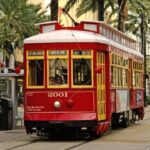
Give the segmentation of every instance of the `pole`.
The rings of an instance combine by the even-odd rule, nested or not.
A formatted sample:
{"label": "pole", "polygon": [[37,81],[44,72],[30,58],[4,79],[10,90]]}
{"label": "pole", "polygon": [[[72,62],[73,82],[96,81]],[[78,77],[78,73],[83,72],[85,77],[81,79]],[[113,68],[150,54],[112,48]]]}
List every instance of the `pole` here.
{"label": "pole", "polygon": [[67,9],[63,8],[62,11],[67,14],[67,15],[71,20],[74,24],[76,26],[80,25],[78,24],[80,23],[76,22],[66,10]]}
{"label": "pole", "polygon": [[144,56],[144,106],[146,107],[147,106],[146,97],[146,67],[147,69],[146,65],[147,66],[146,62],[147,64],[146,59],[146,40],[145,25],[144,26],[145,15],[143,14],[141,14],[141,52]]}
{"label": "pole", "polygon": [[146,107],[147,106],[146,93],[146,86],[147,74],[146,76],[147,72],[147,66],[146,53],[146,35],[144,30],[144,106]]}
{"label": "pole", "polygon": [[12,77],[11,80],[11,90],[12,94],[11,92],[12,105],[13,109],[12,107],[13,111],[13,129],[15,129],[17,121],[16,123],[17,109],[18,104],[17,106],[16,93],[16,81],[15,77]]}
{"label": "pole", "polygon": [[104,0],[98,0],[98,20],[100,21],[104,21]]}

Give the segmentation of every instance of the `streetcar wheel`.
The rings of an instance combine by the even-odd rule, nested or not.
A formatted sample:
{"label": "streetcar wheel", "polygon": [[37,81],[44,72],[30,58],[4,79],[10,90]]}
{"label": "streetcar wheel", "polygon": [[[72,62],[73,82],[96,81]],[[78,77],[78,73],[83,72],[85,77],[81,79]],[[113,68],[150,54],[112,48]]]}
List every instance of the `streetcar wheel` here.
{"label": "streetcar wheel", "polygon": [[129,124],[129,119],[128,118],[124,118],[123,121],[123,127],[126,128],[128,127],[130,123]]}

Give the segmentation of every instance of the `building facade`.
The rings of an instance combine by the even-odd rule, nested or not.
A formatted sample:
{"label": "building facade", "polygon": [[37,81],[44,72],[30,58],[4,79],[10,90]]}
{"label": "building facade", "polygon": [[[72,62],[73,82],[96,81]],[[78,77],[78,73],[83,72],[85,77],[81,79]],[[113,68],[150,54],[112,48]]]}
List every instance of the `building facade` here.
{"label": "building facade", "polygon": [[44,10],[46,3],[45,5],[46,1],[45,3],[46,0],[28,0],[29,3],[34,4],[41,4],[41,5]]}
{"label": "building facade", "polygon": [[[73,6],[72,9],[68,12],[71,16],[76,22],[80,22],[82,20],[88,20],[97,21],[98,16],[98,12],[97,11],[94,13],[91,11],[88,12],[78,18],[76,16],[76,10],[78,7],[80,3],[80,2]],[[66,3],[67,2],[63,0],[59,0],[59,14],[58,12],[59,19],[59,23],[60,21],[62,25],[67,26],[72,26],[73,24],[73,23],[69,17],[61,11],[62,7],[63,9]]]}

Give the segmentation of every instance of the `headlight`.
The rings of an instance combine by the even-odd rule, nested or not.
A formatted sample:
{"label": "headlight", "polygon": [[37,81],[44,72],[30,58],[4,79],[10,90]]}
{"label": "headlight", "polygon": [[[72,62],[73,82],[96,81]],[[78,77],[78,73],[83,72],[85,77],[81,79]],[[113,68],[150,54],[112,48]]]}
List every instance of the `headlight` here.
{"label": "headlight", "polygon": [[57,109],[60,108],[61,104],[60,101],[55,101],[53,105],[55,106],[53,107]]}

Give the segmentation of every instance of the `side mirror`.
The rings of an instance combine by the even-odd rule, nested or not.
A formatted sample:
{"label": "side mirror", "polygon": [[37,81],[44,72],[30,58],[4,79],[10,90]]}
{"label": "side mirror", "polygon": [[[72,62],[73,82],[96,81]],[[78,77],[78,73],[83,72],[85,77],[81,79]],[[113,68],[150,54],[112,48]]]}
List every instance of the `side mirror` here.
{"label": "side mirror", "polygon": [[95,69],[95,73],[102,73],[102,68],[103,67],[99,66]]}

